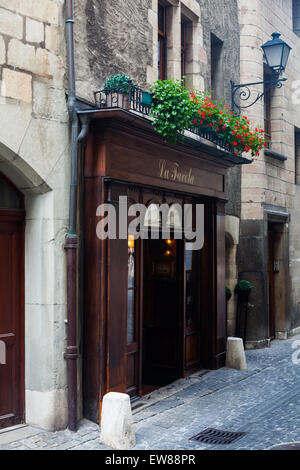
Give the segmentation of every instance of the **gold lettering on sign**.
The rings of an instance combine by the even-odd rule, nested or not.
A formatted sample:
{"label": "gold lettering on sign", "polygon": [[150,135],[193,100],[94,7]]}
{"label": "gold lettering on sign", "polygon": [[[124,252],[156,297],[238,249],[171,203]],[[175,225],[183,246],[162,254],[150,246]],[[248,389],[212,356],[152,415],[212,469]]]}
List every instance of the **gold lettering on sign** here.
{"label": "gold lettering on sign", "polygon": [[166,160],[159,160],[159,177],[165,179],[169,181],[189,184],[194,186],[195,182],[195,178],[191,167],[188,171],[183,171],[178,163],[174,162],[170,162]]}

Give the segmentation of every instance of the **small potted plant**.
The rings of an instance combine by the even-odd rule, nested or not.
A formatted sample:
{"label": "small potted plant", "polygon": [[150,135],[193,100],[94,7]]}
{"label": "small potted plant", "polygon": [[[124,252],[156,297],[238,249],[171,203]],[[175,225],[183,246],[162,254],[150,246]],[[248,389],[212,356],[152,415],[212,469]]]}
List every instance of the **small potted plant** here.
{"label": "small potted plant", "polygon": [[132,92],[134,85],[132,79],[124,74],[116,74],[108,78],[106,82],[104,87],[104,91],[106,95],[106,103],[108,107],[120,107],[126,109],[130,109],[130,93]]}
{"label": "small potted plant", "polygon": [[250,282],[245,280],[240,280],[242,281],[239,281],[235,288],[235,293],[240,296],[243,297],[248,297],[253,287]]}

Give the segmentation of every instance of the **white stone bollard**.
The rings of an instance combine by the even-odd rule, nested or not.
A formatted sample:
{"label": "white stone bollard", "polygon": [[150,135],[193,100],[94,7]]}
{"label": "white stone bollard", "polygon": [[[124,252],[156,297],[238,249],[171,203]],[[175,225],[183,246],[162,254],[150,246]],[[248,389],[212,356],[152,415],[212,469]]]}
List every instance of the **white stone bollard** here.
{"label": "white stone bollard", "polygon": [[121,393],[111,392],[104,396],[102,404],[101,427],[100,442],[115,449],[126,450],[134,447],[136,443],[130,399],[129,395]]}
{"label": "white stone bollard", "polygon": [[246,370],[247,366],[244,348],[243,342],[242,338],[230,337],[227,340],[226,367],[235,369],[240,370]]}

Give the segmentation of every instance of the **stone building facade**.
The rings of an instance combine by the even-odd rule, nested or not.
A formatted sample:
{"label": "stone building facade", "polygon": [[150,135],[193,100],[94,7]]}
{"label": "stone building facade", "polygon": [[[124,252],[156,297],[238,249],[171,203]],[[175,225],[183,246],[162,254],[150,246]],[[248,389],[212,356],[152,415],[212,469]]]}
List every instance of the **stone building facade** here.
{"label": "stone building facade", "polygon": [[[0,0],[1,123],[0,136],[0,172],[24,195],[25,223],[25,290],[24,294],[25,342],[24,354],[25,386],[23,415],[27,423],[50,429],[63,428],[67,422],[66,395],[67,383],[64,357],[66,333],[66,267],[63,247],[68,223],[68,211],[70,151],[69,121],[65,94],[66,90],[65,5],[63,0]],[[76,84],[78,97],[93,102],[93,91],[102,88],[106,79],[114,73],[122,72],[131,76],[137,85],[148,89],[157,78],[158,0],[120,1],[75,1],[75,24]],[[181,55],[180,46],[181,22],[186,22],[187,32],[186,76],[191,87],[208,91],[212,89],[212,74],[211,67],[213,43],[217,42],[216,60],[215,92],[229,104],[229,71],[234,70],[234,80],[239,81],[238,13],[236,0],[218,2],[218,10],[213,3],[193,0],[169,0],[160,3],[167,8],[167,77],[181,79]],[[230,246],[227,251],[233,268],[228,273],[228,283],[234,284],[236,278],[234,258],[239,236],[239,222],[240,202],[239,191],[240,169],[228,170],[227,184],[229,200],[227,207],[226,229]],[[78,361],[78,371],[81,378],[81,360]],[[79,308],[80,319],[85,313]],[[79,330],[79,345],[83,344]],[[81,379],[78,391],[81,397]],[[82,405],[79,399],[79,414]]]}
{"label": "stone building facade", "polygon": [[[27,423],[50,429],[62,428],[67,424],[66,403],[66,377],[64,360],[66,304],[64,242],[68,221],[69,147],[69,122],[65,94],[65,52],[63,0],[0,0],[0,62],[1,66],[0,143],[0,172],[24,195],[25,221],[25,328],[25,387],[22,383],[22,397],[25,389],[25,408],[20,411]],[[18,364],[17,374],[21,376],[24,365]],[[18,300],[21,304],[24,300],[19,296]],[[7,390],[12,384],[6,383]],[[1,315],[7,313],[1,309]],[[17,342],[23,338],[17,336]]]}
{"label": "stone building facade", "polygon": [[[230,79],[238,83],[263,79],[263,64],[260,46],[274,30],[279,30],[293,49],[287,71],[289,82],[272,96],[272,140],[268,155],[261,155],[256,163],[243,168],[241,189],[241,168],[228,169],[226,183],[227,200],[225,222],[226,246],[226,283],[233,289],[238,277],[250,280],[255,285],[251,299],[248,347],[266,346],[269,339],[269,310],[268,225],[274,239],[274,261],[279,261],[279,272],[274,273],[276,299],[275,328],[277,337],[284,338],[299,326],[299,222],[299,174],[300,124],[297,112],[297,79],[299,68],[298,6],[291,0],[160,0],[75,0],[75,47],[77,96],[89,104],[94,102],[94,91],[102,89],[107,78],[114,73],[126,73],[139,86],[147,90],[158,77],[158,6],[166,7],[166,77],[182,78],[181,24],[186,27],[185,75],[190,86],[200,90],[214,90],[215,98],[230,102]],[[0,182],[3,174],[24,197],[25,221],[25,278],[24,307],[25,329],[25,406],[21,413],[27,423],[52,430],[65,427],[67,423],[67,381],[64,355],[66,339],[66,273],[64,245],[68,222],[70,171],[70,130],[66,99],[65,0],[0,0],[0,71],[1,75]],[[263,102],[259,102],[247,113],[253,122],[263,125],[264,117]],[[236,305],[234,296],[228,306],[228,334],[234,334]],[[84,309],[80,290],[79,301],[79,352],[82,356],[82,324]],[[80,358],[78,364],[79,388],[79,417],[82,403],[82,363]],[[82,272],[79,272],[79,286],[82,286]],[[277,15],[269,15],[275,10]]]}
{"label": "stone building facade", "polygon": [[[239,30],[237,1],[218,1],[217,9],[214,2],[200,2],[193,0],[113,1],[75,1],[77,89],[77,96],[91,102],[90,112],[97,114],[92,121],[85,156],[85,178],[82,182],[89,204],[85,206],[85,215],[89,226],[85,232],[86,243],[85,260],[85,306],[80,313],[86,324],[83,341],[83,388],[85,416],[96,420],[99,413],[99,400],[107,390],[141,394],[144,382],[138,382],[137,376],[143,376],[143,361],[136,360],[141,351],[141,344],[147,344],[147,339],[143,332],[143,341],[136,340],[124,346],[122,326],[117,330],[112,325],[125,325],[127,308],[120,299],[110,299],[108,292],[119,283],[119,292],[123,293],[122,278],[124,271],[124,246],[115,245],[114,253],[119,253],[119,269],[117,274],[112,265],[113,253],[106,262],[100,261],[110,248],[100,248],[99,242],[92,240],[89,230],[93,228],[93,210],[96,196],[99,203],[106,200],[102,194],[115,198],[119,191],[129,191],[132,199],[136,201],[130,189],[131,182],[137,193],[141,179],[141,168],[137,167],[135,149],[139,149],[140,154],[139,161],[145,165],[145,172],[155,171],[155,149],[152,156],[146,157],[151,147],[150,135],[142,142],[136,134],[138,122],[132,124],[131,132],[136,138],[136,148],[128,135],[128,147],[124,146],[123,139],[126,129],[120,134],[109,137],[121,123],[121,116],[109,118],[110,109],[106,113],[109,124],[92,108],[94,97],[93,92],[103,89],[106,80],[113,74],[124,73],[130,76],[137,86],[148,90],[158,78],[180,79],[184,75],[189,88],[209,92],[213,90],[214,98],[230,105],[230,79],[239,82]],[[240,198],[240,168],[235,167],[226,172],[223,189],[226,183],[228,204],[220,219],[223,225],[216,245],[225,256],[225,232],[227,240],[227,254],[228,260],[227,281],[233,289],[238,277],[235,259],[239,236]],[[217,339],[210,332],[219,328],[217,319],[214,326],[201,328],[204,336],[199,340],[194,337],[194,346],[187,342],[186,357],[193,348],[200,349],[218,343],[214,354],[210,352],[195,361],[197,368],[201,359],[210,367],[220,367],[224,353],[225,309],[218,316],[224,320],[224,331],[218,330]],[[211,295],[212,302],[224,308],[225,259],[221,258],[220,272],[215,274],[216,281],[221,283],[219,302],[216,295]],[[132,173],[128,176],[120,161],[116,161],[115,139],[119,139],[118,155],[126,155],[130,148],[132,153],[128,160]],[[165,197],[163,184],[152,174],[152,180],[147,180],[158,201]],[[234,329],[234,297],[228,311],[230,329]],[[208,306],[202,309],[202,315],[208,321],[215,317],[212,309]],[[206,263],[206,280],[214,258],[210,256]],[[153,315],[143,305],[138,307],[139,313],[147,311],[143,318]],[[177,187],[173,189],[179,198],[181,189]],[[171,320],[176,324],[176,307]],[[90,261],[96,259],[96,267],[90,267]],[[182,330],[186,329],[185,320],[181,320]],[[185,372],[189,366],[185,363],[181,368]],[[173,370],[172,374],[178,378],[181,374]],[[164,152],[170,158],[170,153],[166,146]],[[98,288],[101,275],[103,288]],[[147,345],[142,353],[147,358]],[[140,292],[142,280],[135,291]],[[160,37],[163,37],[163,51],[161,47]],[[141,255],[142,263],[149,263]],[[214,240],[213,229],[209,240]],[[107,141],[111,143],[107,147],[102,144]],[[157,351],[159,351],[159,338],[157,338]],[[124,374],[124,361],[128,367]],[[169,341],[171,349],[173,342],[170,336]],[[180,148],[176,156],[180,160]],[[105,359],[102,353],[107,347]],[[144,322],[139,317],[136,323]],[[220,203],[224,209],[224,198]],[[144,329],[151,334],[147,325]],[[207,288],[203,298],[207,297]],[[98,330],[100,324],[105,326]],[[93,359],[87,362],[86,357]]]}
{"label": "stone building facade", "polygon": [[[299,189],[297,178],[298,146],[300,119],[298,108],[297,91],[299,87],[299,68],[300,64],[298,20],[299,2],[290,0],[256,0],[249,2],[245,0],[239,0],[239,12],[241,55],[241,83],[257,82],[264,80],[264,66],[262,52],[260,46],[268,40],[274,31],[281,33],[283,38],[292,48],[286,71],[284,75],[288,80],[281,89],[273,88],[270,97],[266,94],[264,98],[245,111],[250,119],[263,127],[269,127],[269,146],[253,164],[242,169],[242,188],[241,239],[238,257],[239,276],[252,282],[254,289],[251,295],[248,330],[248,347],[257,347],[266,346],[272,337],[283,339],[298,330],[300,325],[299,306]],[[257,89],[263,91],[261,84]]]}

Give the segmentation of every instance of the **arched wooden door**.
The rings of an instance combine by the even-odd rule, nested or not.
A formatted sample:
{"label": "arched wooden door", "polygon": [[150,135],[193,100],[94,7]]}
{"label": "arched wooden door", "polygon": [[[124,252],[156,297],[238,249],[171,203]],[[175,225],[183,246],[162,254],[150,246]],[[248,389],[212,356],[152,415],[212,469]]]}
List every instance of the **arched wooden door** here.
{"label": "arched wooden door", "polygon": [[24,293],[24,225],[25,217],[23,195],[0,173],[0,429],[15,425],[24,421]]}

